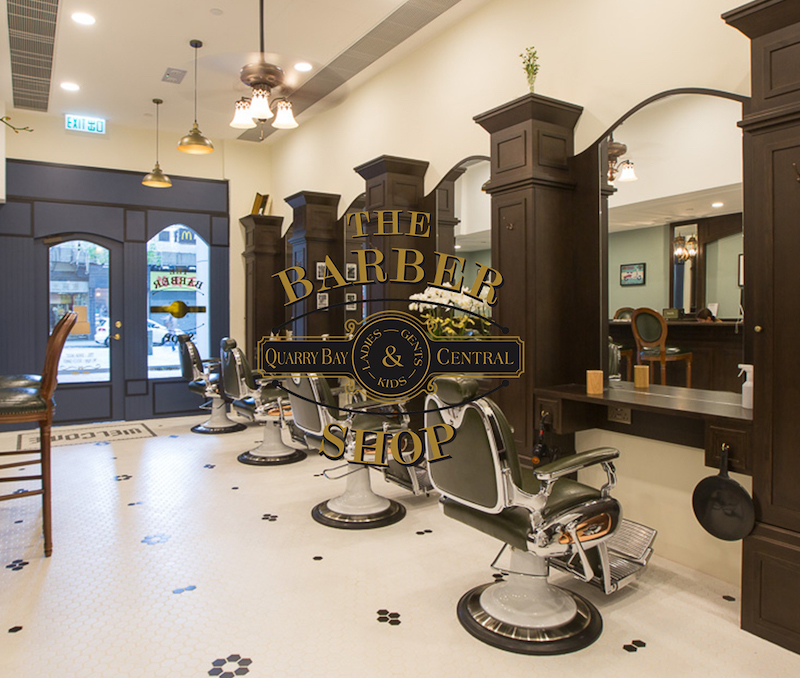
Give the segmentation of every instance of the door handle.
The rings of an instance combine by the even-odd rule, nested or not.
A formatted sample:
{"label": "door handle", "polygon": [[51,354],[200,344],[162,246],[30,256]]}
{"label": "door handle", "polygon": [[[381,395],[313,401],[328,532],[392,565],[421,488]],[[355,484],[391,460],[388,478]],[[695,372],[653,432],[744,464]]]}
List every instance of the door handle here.
{"label": "door handle", "polygon": [[113,339],[117,340],[118,342],[121,338],[121,337],[120,333],[117,333],[113,335]]}

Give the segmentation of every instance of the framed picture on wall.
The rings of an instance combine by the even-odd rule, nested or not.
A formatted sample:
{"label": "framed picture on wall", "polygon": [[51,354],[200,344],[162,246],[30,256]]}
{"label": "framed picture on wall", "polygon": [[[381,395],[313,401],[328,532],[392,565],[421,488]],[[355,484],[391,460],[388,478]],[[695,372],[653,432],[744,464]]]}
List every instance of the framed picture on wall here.
{"label": "framed picture on wall", "polygon": [[645,285],[646,277],[646,263],[637,263],[635,264],[625,264],[620,266],[620,286],[638,286]]}
{"label": "framed picture on wall", "polygon": [[357,280],[357,263],[345,263],[345,279],[348,281],[353,281]]}
{"label": "framed picture on wall", "polygon": [[327,292],[323,292],[321,293],[317,293],[317,309],[327,308],[329,305],[329,296]]}
{"label": "framed picture on wall", "polygon": [[346,307],[346,311],[357,311],[357,293],[346,293],[345,295]]}
{"label": "framed picture on wall", "polygon": [[738,286],[743,289],[744,286],[744,254],[740,253],[738,256]]}
{"label": "framed picture on wall", "polygon": [[325,262],[316,262],[315,269],[316,267],[316,279],[321,280],[325,278],[326,272],[326,266]]}

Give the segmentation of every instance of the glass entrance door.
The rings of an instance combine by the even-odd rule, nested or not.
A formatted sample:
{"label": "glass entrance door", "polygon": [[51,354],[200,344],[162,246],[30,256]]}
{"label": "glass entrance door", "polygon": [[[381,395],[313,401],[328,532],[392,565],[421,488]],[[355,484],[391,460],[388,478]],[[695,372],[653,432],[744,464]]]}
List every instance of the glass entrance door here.
{"label": "glass entrance door", "polygon": [[76,238],[47,242],[48,280],[48,316],[49,330],[68,310],[77,313],[77,321],[64,347],[59,365],[55,421],[72,420],[95,421],[124,418],[122,343],[125,329],[122,325],[121,245],[99,238]]}

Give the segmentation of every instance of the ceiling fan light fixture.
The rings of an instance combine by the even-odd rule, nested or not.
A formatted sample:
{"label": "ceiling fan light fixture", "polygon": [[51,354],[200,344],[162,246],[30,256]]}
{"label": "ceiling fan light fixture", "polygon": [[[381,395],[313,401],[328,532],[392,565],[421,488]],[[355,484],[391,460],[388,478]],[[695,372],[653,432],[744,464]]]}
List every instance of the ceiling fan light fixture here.
{"label": "ceiling fan light fixture", "polygon": [[264,120],[272,118],[274,114],[270,108],[269,97],[269,89],[265,87],[255,87],[252,92],[252,97],[249,109],[249,114],[251,119],[260,120]]}
{"label": "ceiling fan light fixture", "polygon": [[293,115],[292,107],[290,102],[286,100],[282,100],[277,103],[277,108],[274,122],[272,124],[273,127],[277,129],[291,129],[296,128],[299,126]]}
{"label": "ceiling fan light fixture", "polygon": [[251,102],[247,98],[243,98],[236,102],[234,116],[230,123],[230,127],[237,129],[251,129],[257,126],[250,111],[251,109]]}

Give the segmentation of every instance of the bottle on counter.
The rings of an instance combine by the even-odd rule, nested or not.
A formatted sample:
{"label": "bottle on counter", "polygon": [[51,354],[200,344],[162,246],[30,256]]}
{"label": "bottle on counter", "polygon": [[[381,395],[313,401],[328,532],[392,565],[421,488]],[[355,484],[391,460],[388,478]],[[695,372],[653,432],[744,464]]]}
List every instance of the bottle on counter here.
{"label": "bottle on counter", "polygon": [[753,409],[753,384],[754,366],[751,364],[739,364],[738,366],[740,369],[739,376],[745,373],[745,380],[742,386],[742,407],[748,409]]}

